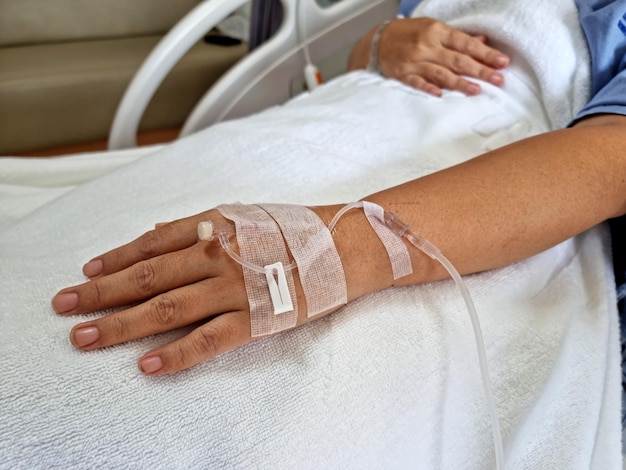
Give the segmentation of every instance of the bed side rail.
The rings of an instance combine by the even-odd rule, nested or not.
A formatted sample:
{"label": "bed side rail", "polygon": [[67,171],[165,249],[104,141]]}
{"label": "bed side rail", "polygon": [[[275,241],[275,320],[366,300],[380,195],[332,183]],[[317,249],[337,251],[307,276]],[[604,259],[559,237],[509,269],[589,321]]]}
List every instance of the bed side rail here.
{"label": "bed side rail", "polygon": [[[322,60],[340,49],[353,44],[377,23],[395,16],[399,4],[399,0],[343,0],[330,6],[322,7],[312,0],[281,0],[284,12],[283,22],[275,36],[249,54],[216,82],[195,107],[182,129],[181,136],[188,135],[220,121],[245,116],[290,99],[292,79],[302,74],[305,62],[298,38],[308,39],[310,52],[313,61]],[[109,150],[136,146],[136,136],[140,120],[150,100],[158,87],[170,70],[186,52],[212,28],[227,16],[245,4],[247,0],[210,0],[200,4],[178,23],[163,39],[146,60],[131,82],[116,113],[109,139]]]}

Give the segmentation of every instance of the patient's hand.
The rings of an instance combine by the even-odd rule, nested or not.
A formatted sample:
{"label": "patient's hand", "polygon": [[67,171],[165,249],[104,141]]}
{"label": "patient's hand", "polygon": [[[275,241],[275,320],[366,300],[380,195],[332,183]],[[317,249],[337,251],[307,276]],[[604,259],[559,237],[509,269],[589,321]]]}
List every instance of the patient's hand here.
{"label": "patient's hand", "polygon": [[[385,77],[397,79],[410,86],[436,96],[440,96],[443,88],[460,91],[468,95],[474,95],[480,93],[480,86],[462,77],[467,76],[483,80],[498,86],[502,85],[504,80],[502,74],[496,71],[507,66],[510,59],[504,54],[486,45],[487,39],[483,36],[473,37],[432,18],[396,19],[386,26],[380,39],[378,56],[381,72]],[[375,29],[359,42],[352,52],[349,66],[351,70],[367,67],[372,39]]]}
{"label": "patient's hand", "polygon": [[251,340],[247,298],[240,265],[227,256],[218,243],[197,241],[197,223],[204,220],[225,221],[217,211],[210,211],[196,216],[160,226],[128,244],[104,254],[87,263],[82,271],[93,280],[81,285],[62,290],[53,300],[53,306],[58,313],[77,314],[140,302],[135,305],[115,313],[74,326],[70,336],[73,345],[84,350],[93,350],[204,321],[188,335],[147,354],[138,362],[144,373],[161,374],[182,370]]}
{"label": "patient's hand", "polygon": [[[197,327],[185,337],[147,353],[139,361],[140,369],[146,374],[164,374],[182,370],[251,341],[251,328],[248,300],[241,266],[229,257],[217,242],[197,241],[197,226],[199,222],[210,220],[227,223],[218,211],[213,210],[167,224],[162,224],[130,243],[97,257],[85,265],[83,272],[92,279],[84,284],[60,290],[51,303],[58,313],[69,315],[84,313],[132,304],[123,310],[75,326],[70,333],[71,343],[83,350],[93,350],[198,323]],[[355,263],[345,263],[349,300],[390,285],[392,280],[390,269],[386,281],[384,275],[385,269],[371,263],[375,275],[365,272],[360,266],[366,256],[352,257]],[[298,315],[297,326],[312,320],[306,316],[306,301],[295,275]],[[358,245],[348,237],[339,242],[338,249],[342,250],[341,244],[347,247],[366,246],[367,236],[360,235]],[[339,207],[314,208],[327,224]],[[372,231],[370,243],[375,246],[378,240]],[[358,214],[351,214],[346,221],[359,219]],[[238,250],[234,237],[231,242],[233,249]],[[368,250],[374,257],[375,247]],[[364,218],[357,223],[367,224]],[[388,264],[383,256],[383,265]]]}

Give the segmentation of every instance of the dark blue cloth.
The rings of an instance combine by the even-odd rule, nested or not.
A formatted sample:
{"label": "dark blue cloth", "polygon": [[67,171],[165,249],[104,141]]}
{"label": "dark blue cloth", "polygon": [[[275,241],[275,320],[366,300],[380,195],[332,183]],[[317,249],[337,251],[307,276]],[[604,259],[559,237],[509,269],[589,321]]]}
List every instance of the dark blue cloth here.
{"label": "dark blue cloth", "polygon": [[614,264],[614,269],[617,287],[618,306],[620,321],[621,351],[622,361],[622,428],[626,430],[626,217],[609,220],[611,230]]}

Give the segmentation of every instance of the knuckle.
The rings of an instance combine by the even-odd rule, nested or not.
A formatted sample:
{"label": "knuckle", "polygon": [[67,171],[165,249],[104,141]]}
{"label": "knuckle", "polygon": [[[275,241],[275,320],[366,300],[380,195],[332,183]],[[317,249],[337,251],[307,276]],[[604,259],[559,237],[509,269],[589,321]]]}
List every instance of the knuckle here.
{"label": "knuckle", "polygon": [[137,249],[139,253],[143,259],[148,259],[153,257],[157,255],[157,248],[159,237],[156,230],[151,230],[139,238],[138,243]]}
{"label": "knuckle", "polygon": [[203,357],[207,356],[212,357],[216,356],[219,349],[219,346],[223,340],[222,333],[215,328],[207,326],[199,329],[198,334],[194,339],[193,343],[193,347],[196,352]]}
{"label": "knuckle", "polygon": [[169,351],[168,358],[169,366],[176,370],[184,368],[192,365],[194,361],[186,349],[180,344],[173,344]]}
{"label": "knuckle", "polygon": [[103,264],[106,269],[102,272],[109,272],[113,271],[114,272],[121,268],[126,267],[123,259],[120,250],[115,250],[103,256]]}
{"label": "knuckle", "polygon": [[198,330],[198,333],[194,339],[193,346],[197,353],[199,355],[205,358],[217,356],[220,352],[224,344],[228,344],[231,339],[236,333],[236,326],[228,322],[222,322],[218,327],[207,324]]}
{"label": "knuckle", "polygon": [[453,56],[452,61],[452,69],[457,72],[464,71],[469,68],[468,67],[468,61],[466,56],[457,54]]}
{"label": "knuckle", "polygon": [[162,296],[155,299],[154,300],[151,307],[149,318],[152,324],[157,328],[167,327],[175,323],[177,316],[177,310],[178,302],[170,296]]}
{"label": "knuckle", "polygon": [[480,43],[477,39],[473,38],[470,38],[463,42],[462,51],[467,54],[472,55],[477,52]]}
{"label": "knuckle", "polygon": [[95,306],[102,306],[105,299],[104,287],[103,287],[102,283],[97,281],[90,282],[92,289],[92,298],[91,300]]}
{"label": "knuckle", "polygon": [[147,262],[142,262],[135,266],[130,272],[130,284],[134,287],[138,294],[144,296],[149,295],[155,292],[157,285],[157,273],[154,265]]}
{"label": "knuckle", "polygon": [[493,70],[485,67],[481,67],[481,69],[478,74],[478,78],[488,82],[491,76],[494,72]]}
{"label": "knuckle", "polygon": [[108,329],[112,337],[118,340],[126,337],[127,332],[127,328],[124,322],[120,317],[116,315],[112,315],[108,320]]}
{"label": "knuckle", "polygon": [[432,81],[438,84],[441,84],[445,82],[447,76],[444,69],[439,67],[432,69],[431,75]]}
{"label": "knuckle", "polygon": [[437,20],[430,18],[428,18],[425,22],[425,24],[424,29],[429,33],[433,33],[435,34],[440,32],[444,30],[445,24]]}

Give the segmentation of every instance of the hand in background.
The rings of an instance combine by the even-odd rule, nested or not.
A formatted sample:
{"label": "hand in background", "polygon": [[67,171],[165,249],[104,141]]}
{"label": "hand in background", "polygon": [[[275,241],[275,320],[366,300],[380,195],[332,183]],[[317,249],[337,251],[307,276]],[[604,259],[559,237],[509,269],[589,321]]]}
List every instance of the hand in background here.
{"label": "hand in background", "polygon": [[[487,38],[483,36],[473,37],[432,18],[415,18],[394,20],[386,26],[380,37],[378,59],[381,72],[385,77],[396,79],[410,86],[436,96],[440,96],[443,89],[457,90],[471,96],[480,93],[480,86],[468,80],[463,76],[484,80],[497,86],[503,85],[504,77],[497,71],[508,65],[509,59],[506,55],[487,45]],[[365,68],[369,62],[372,40],[377,27],[361,40],[352,52],[349,65],[351,70]]]}

